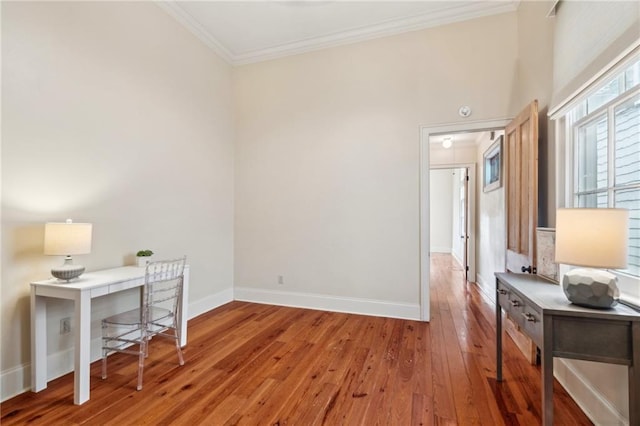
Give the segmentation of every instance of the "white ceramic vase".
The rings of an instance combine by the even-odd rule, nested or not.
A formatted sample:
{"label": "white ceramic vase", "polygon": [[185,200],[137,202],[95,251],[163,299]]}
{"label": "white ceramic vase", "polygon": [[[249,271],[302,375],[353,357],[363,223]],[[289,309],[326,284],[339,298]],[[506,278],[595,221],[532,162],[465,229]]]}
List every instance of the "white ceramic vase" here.
{"label": "white ceramic vase", "polygon": [[137,256],[136,259],[136,265],[139,267],[146,267],[147,263],[151,261],[151,256]]}

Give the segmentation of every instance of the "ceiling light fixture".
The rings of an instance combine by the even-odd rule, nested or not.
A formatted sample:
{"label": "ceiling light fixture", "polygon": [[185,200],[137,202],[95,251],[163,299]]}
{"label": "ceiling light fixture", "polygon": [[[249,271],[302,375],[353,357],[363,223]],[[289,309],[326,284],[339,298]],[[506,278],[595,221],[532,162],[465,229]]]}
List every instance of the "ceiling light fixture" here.
{"label": "ceiling light fixture", "polygon": [[451,148],[452,144],[452,137],[448,136],[446,137],[444,137],[442,143],[443,148],[447,149]]}

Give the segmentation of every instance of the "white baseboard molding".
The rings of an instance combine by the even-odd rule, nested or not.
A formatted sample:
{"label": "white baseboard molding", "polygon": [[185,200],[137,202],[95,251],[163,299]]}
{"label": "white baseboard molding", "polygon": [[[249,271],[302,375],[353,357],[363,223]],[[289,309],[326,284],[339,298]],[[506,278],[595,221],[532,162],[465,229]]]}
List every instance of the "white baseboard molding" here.
{"label": "white baseboard molding", "polygon": [[189,319],[191,319],[230,302],[234,300],[234,292],[233,288],[229,288],[208,296],[204,298],[189,304]]}
{"label": "white baseboard molding", "polygon": [[[4,401],[31,389],[31,374],[30,363],[27,363],[5,370],[0,373],[0,401]],[[229,288],[189,304],[188,318],[190,319],[230,302],[233,301],[233,289]],[[60,377],[73,371],[73,348],[67,348],[67,349],[48,355],[47,360],[47,371],[48,381]],[[101,358],[101,338],[93,338],[91,344],[91,363]]]}
{"label": "white baseboard molding", "polygon": [[495,303],[495,280],[487,280],[478,273],[476,275],[476,282],[481,291],[491,300]]}
{"label": "white baseboard molding", "polygon": [[569,360],[554,358],[554,376],[590,420],[596,425],[622,425],[627,426],[629,422],[616,408],[572,367]]}
{"label": "white baseboard molding", "polygon": [[483,288],[486,288],[487,286],[487,282],[478,272],[476,275],[476,280],[477,284]]}
{"label": "white baseboard molding", "polygon": [[[1,388],[1,400],[3,401],[30,390],[31,388],[31,372],[30,363],[25,363],[15,367],[4,371],[0,374]],[[47,381],[55,379],[73,371],[73,348],[69,348],[52,354],[47,355]],[[95,347],[99,353],[101,345],[100,338],[91,340],[92,355]],[[92,362],[100,358],[100,354],[96,357],[94,354],[91,359]]]}
{"label": "white baseboard molding", "polygon": [[450,254],[452,250],[452,247],[450,246],[447,247],[443,246],[433,246],[431,247],[430,248],[430,252],[433,253],[443,253]]}
{"label": "white baseboard molding", "polygon": [[30,364],[22,364],[3,371],[0,374],[0,396],[2,402],[30,389]]}
{"label": "white baseboard molding", "polygon": [[461,266],[463,266],[463,260],[459,258],[453,250],[451,250],[450,253],[456,262]]}
{"label": "white baseboard molding", "polygon": [[415,320],[420,320],[420,304],[396,303],[377,300],[334,296],[315,294],[262,289],[246,287],[234,287],[234,300],[285,306],[366,315]]}

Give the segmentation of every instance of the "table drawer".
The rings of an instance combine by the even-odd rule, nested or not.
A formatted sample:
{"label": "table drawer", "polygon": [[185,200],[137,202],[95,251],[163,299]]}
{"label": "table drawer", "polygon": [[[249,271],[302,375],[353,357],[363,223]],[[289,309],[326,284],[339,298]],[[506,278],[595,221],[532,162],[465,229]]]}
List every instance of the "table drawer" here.
{"label": "table drawer", "polygon": [[523,311],[522,315],[523,321],[523,329],[526,334],[535,342],[538,347],[541,347],[543,342],[543,318],[542,313],[537,310],[533,307],[529,305],[525,305]]}
{"label": "table drawer", "polygon": [[597,320],[586,318],[555,316],[553,320],[553,340],[554,356],[583,359],[593,361],[631,365],[632,355],[634,350],[632,337],[632,325],[631,321],[609,320]]}
{"label": "table drawer", "polygon": [[497,300],[500,306],[501,306],[506,310],[508,310],[509,306],[509,289],[503,284],[499,282],[498,281],[497,288]]}
{"label": "table drawer", "polygon": [[507,311],[509,315],[518,326],[522,327],[525,321],[523,315],[525,305],[523,299],[517,294],[511,291],[508,296],[509,296],[508,305]]}

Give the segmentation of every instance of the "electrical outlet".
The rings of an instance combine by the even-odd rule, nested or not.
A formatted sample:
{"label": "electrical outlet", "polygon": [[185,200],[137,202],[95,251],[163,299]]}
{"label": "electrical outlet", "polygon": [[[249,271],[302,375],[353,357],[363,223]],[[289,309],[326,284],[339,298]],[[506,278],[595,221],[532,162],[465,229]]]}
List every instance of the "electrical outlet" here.
{"label": "electrical outlet", "polygon": [[284,279],[283,275],[278,275],[278,284],[280,285],[284,285]]}
{"label": "electrical outlet", "polygon": [[70,317],[67,317],[60,320],[60,334],[66,334],[71,332],[71,321]]}

